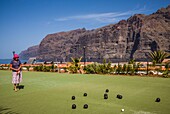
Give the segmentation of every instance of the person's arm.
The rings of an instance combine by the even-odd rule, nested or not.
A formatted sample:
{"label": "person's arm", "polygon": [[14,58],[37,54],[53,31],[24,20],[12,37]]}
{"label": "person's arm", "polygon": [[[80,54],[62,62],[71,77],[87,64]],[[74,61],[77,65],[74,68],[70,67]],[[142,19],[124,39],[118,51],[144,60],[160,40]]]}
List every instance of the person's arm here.
{"label": "person's arm", "polygon": [[10,65],[10,69],[13,70],[17,71],[18,69],[13,68],[11,63]]}
{"label": "person's arm", "polygon": [[21,63],[19,67],[17,70],[20,71],[20,70],[22,66]]}

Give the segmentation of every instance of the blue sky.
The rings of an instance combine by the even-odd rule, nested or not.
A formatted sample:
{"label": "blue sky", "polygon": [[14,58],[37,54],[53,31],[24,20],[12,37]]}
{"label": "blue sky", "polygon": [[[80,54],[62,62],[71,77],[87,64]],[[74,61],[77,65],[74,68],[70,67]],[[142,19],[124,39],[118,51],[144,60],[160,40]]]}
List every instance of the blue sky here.
{"label": "blue sky", "polygon": [[31,46],[39,44],[44,37],[48,34],[64,31],[74,30],[80,28],[93,29],[101,27],[109,24],[113,24],[123,19],[126,19],[134,14],[139,13],[146,14],[146,15],[150,14],[154,12],[158,9],[162,7],[166,7],[170,4],[170,0],[112,0],[0,0],[0,42],[1,46],[0,51],[0,59],[12,58],[12,51],[16,51],[16,53],[20,53],[21,51],[26,49]]}

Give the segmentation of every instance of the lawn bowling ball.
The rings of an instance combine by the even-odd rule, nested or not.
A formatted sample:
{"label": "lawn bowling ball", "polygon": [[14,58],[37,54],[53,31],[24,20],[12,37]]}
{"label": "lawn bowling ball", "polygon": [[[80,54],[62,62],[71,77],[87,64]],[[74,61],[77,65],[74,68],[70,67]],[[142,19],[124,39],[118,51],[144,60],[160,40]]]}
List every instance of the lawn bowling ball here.
{"label": "lawn bowling ball", "polygon": [[122,99],[123,98],[121,94],[120,96],[118,93],[117,97],[118,99]]}
{"label": "lawn bowling ball", "polygon": [[88,108],[88,105],[86,104],[85,103],[83,108],[86,109]]}
{"label": "lawn bowling ball", "polygon": [[104,94],[104,99],[108,99],[108,94]]}
{"label": "lawn bowling ball", "polygon": [[124,112],[124,109],[121,109],[122,112]]}
{"label": "lawn bowling ball", "polygon": [[108,93],[109,91],[109,89],[105,89],[107,90],[104,92]]}
{"label": "lawn bowling ball", "polygon": [[72,106],[72,109],[76,109],[76,105],[74,103]]}
{"label": "lawn bowling ball", "polygon": [[75,96],[72,96],[72,100],[75,100]]}
{"label": "lawn bowling ball", "polygon": [[157,98],[155,102],[160,102],[160,98]]}
{"label": "lawn bowling ball", "polygon": [[123,98],[122,95],[119,95],[119,99],[122,99]]}
{"label": "lawn bowling ball", "polygon": [[87,95],[87,93],[84,93],[84,97],[88,96]]}

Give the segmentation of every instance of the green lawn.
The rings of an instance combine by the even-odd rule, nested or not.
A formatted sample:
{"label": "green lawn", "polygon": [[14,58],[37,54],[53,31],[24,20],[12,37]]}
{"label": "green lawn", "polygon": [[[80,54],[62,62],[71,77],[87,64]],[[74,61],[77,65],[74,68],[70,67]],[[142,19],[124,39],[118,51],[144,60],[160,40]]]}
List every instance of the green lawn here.
{"label": "green lawn", "polygon": [[[23,72],[23,80],[22,85],[24,85],[24,89],[19,90],[18,92],[13,92],[13,87],[11,83],[11,71],[4,71],[0,70],[0,113],[5,114],[3,113],[13,114],[17,113],[22,114],[169,114],[170,98],[170,78],[139,77],[133,76],[121,76],[93,75],[71,74],[46,73],[42,72]],[[106,89],[110,90],[108,94],[110,99],[103,99],[104,93]],[[120,94],[123,96],[123,99],[117,99],[115,95]],[[161,102],[158,103],[154,101],[157,97],[161,97]],[[83,104],[89,104],[89,109],[83,109]],[[74,109],[71,108],[72,104],[76,104],[78,108]],[[76,95],[76,100],[72,101],[71,99],[72,95]],[[85,92],[89,95],[86,97],[82,97]],[[122,107],[126,111],[121,112]]]}

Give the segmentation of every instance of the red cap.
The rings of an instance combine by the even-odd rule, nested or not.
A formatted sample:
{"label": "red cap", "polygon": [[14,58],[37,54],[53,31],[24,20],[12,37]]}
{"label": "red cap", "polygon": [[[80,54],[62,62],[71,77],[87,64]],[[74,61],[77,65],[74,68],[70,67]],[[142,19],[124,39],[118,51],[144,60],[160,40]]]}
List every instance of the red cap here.
{"label": "red cap", "polygon": [[14,54],[13,58],[19,58],[19,55],[18,54]]}

